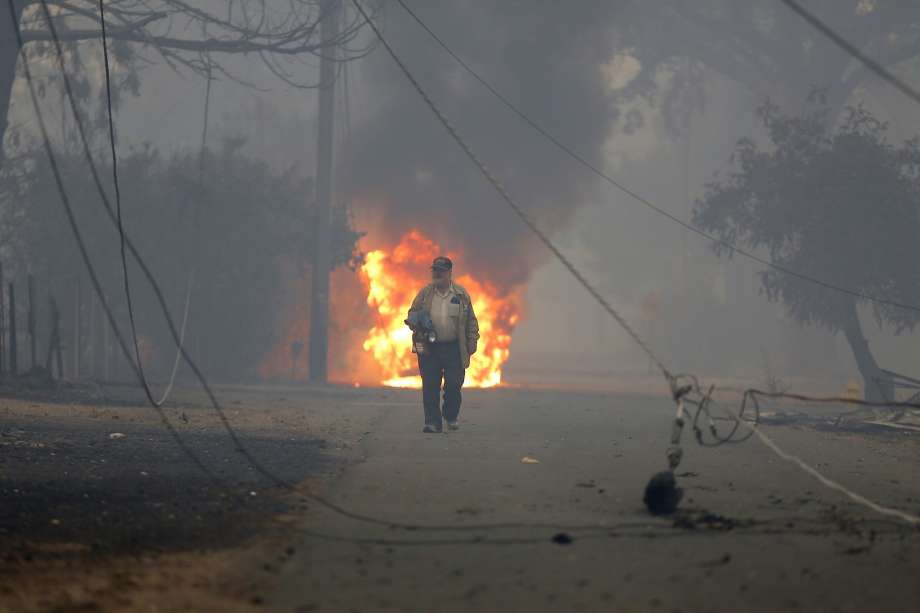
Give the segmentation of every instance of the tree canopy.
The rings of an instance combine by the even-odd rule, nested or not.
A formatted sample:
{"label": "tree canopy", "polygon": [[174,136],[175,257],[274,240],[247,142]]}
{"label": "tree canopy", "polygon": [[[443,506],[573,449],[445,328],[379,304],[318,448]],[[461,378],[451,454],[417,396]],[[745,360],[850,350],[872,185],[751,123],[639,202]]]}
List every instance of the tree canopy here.
{"label": "tree canopy", "polygon": [[[802,116],[784,115],[776,105],[767,101],[757,111],[768,135],[768,143],[759,146],[749,139],[740,140],[733,157],[733,168],[726,176],[707,184],[705,195],[695,203],[694,223],[735,246],[766,250],[773,264],[861,294],[903,304],[920,305],[920,269],[917,265],[915,244],[920,228],[920,140],[916,136],[898,144],[888,139],[887,125],[861,107],[846,107],[841,121],[835,125],[827,107],[816,108]],[[855,307],[860,303],[870,305],[878,326],[889,326],[897,333],[914,328],[920,319],[918,311],[865,300],[771,269],[760,272],[763,291],[771,301],[781,302],[795,321],[845,333],[864,379],[868,395],[877,396],[880,374],[863,336]],[[716,244],[716,252],[731,255],[731,250]]]}
{"label": "tree canopy", "polygon": [[[126,228],[156,278],[168,280],[162,287],[180,315],[190,269],[196,270],[190,316],[195,335],[199,335],[209,370],[219,377],[245,378],[254,376],[258,360],[276,343],[278,305],[289,292],[290,274],[308,274],[313,224],[311,210],[303,205],[313,197],[311,184],[292,171],[274,173],[267,164],[244,154],[240,140],[233,140],[199,158],[199,153],[186,151],[167,155],[147,146],[125,153],[119,162],[126,212]],[[71,231],[61,210],[45,153],[36,146],[0,171],[0,252],[8,278],[32,273],[61,300],[70,295],[76,278],[84,278],[85,292],[90,291]],[[102,211],[96,190],[86,172],[82,154],[64,154],[58,159],[92,259],[123,325],[125,301],[122,293],[118,235]],[[175,347],[146,282],[135,284],[138,329],[157,349],[150,367],[168,370]],[[354,263],[359,235],[350,229],[343,213],[332,220],[333,266]],[[203,180],[199,173],[199,161],[204,165]]]}
{"label": "tree canopy", "polygon": [[[739,84],[748,91],[760,95],[770,94],[782,107],[797,107],[810,91],[821,88],[828,92],[828,106],[835,111],[842,109],[854,90],[867,82],[870,72],[786,7],[774,0],[737,1],[733,0],[706,0],[691,2],[679,0],[658,0],[654,2],[635,3],[618,23],[622,56],[636,59],[633,77],[621,90],[621,100],[643,98],[660,105],[667,116],[693,99],[686,94],[699,84],[699,68],[704,67]],[[813,0],[807,8],[880,64],[890,69],[920,56],[920,4],[879,0]],[[668,81],[660,78],[662,71],[676,75]]]}

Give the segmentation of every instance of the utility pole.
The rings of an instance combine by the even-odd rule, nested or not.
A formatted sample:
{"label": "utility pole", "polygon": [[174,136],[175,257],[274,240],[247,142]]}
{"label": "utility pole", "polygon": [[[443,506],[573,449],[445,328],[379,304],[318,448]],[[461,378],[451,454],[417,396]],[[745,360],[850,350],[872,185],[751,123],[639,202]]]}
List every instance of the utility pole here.
{"label": "utility pole", "polygon": [[[682,172],[683,176],[684,199],[685,205],[684,217],[688,220],[692,219],[691,188],[690,168],[692,152],[691,143],[691,136],[694,96],[691,85],[692,79],[692,60],[686,57],[683,68],[685,77],[684,87],[688,89],[685,100],[683,135],[684,145],[684,155]],[[682,276],[681,283],[682,295],[686,300],[689,287],[689,258],[687,236],[687,232],[681,227],[681,254]]]}
{"label": "utility pole", "polygon": [[[335,46],[324,47],[320,68],[320,74],[317,158],[317,167],[315,181],[315,206],[312,266],[311,271],[311,299],[309,345],[309,365],[310,381],[317,383],[326,383],[328,371],[328,326],[331,253],[330,221],[334,116]],[[321,23],[321,36],[324,41],[332,41],[338,37],[338,15],[340,4],[339,0],[325,0],[323,7],[324,16]]]}
{"label": "utility pole", "polygon": [[16,316],[16,307],[15,288],[14,284],[10,281],[8,294],[9,304],[9,314],[8,318],[9,326],[9,372],[12,377],[18,376],[18,354]]}
{"label": "utility pole", "polygon": [[6,373],[5,364],[5,349],[6,345],[5,340],[6,325],[5,300],[3,293],[4,282],[2,262],[0,262],[0,377]]}
{"label": "utility pole", "polygon": [[36,322],[37,312],[37,308],[35,294],[34,277],[30,273],[27,278],[28,302],[28,308],[27,327],[29,339],[30,355],[30,369],[34,369],[37,365],[36,332],[37,320]]}
{"label": "utility pole", "polygon": [[82,296],[81,277],[78,273],[75,278],[75,290],[74,303],[75,301],[74,316],[73,351],[73,362],[72,377],[74,381],[80,380],[80,370],[82,355]]}

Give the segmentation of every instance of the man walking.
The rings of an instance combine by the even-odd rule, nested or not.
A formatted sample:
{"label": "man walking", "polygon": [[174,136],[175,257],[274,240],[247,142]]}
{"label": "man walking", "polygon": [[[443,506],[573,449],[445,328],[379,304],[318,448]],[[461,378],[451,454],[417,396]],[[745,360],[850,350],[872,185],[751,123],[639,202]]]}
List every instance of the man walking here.
{"label": "man walking", "polygon": [[[431,266],[432,282],[420,291],[410,307],[407,322],[413,329],[413,352],[418,354],[419,369],[423,385],[423,401],[425,422],[423,433],[436,433],[442,431],[442,416],[450,430],[458,430],[458,419],[461,402],[461,389],[471,357],[476,351],[479,337],[479,328],[470,297],[466,290],[452,281],[452,262],[448,257],[440,256],[435,258]],[[443,379],[443,408],[440,400]]]}

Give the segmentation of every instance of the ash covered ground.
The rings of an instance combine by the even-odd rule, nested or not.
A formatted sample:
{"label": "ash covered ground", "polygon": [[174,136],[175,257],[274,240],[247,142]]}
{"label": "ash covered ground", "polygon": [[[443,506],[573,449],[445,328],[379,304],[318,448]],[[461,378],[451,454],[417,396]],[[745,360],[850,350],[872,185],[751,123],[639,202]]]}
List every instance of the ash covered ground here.
{"label": "ash covered ground", "polygon": [[[516,389],[468,390],[460,432],[427,436],[420,433],[421,412],[416,391],[226,387],[219,389],[228,416],[247,448],[267,469],[377,523],[343,515],[270,484],[238,454],[201,394],[182,388],[166,412],[187,444],[231,490],[225,491],[200,472],[179,449],[134,389],[84,386],[47,392],[11,390],[0,403],[1,488],[4,502],[0,516],[0,609],[12,611],[86,610],[302,611],[805,610],[910,610],[917,606],[920,532],[851,503],[754,443],[708,451],[691,446],[676,476],[686,495],[676,516],[652,518],[641,505],[642,488],[650,475],[662,468],[671,412],[668,400],[630,394]],[[920,486],[914,474],[920,443],[914,431],[846,424],[832,429],[833,410],[802,407],[764,425],[775,439],[835,479],[880,502],[916,514],[920,508]]]}

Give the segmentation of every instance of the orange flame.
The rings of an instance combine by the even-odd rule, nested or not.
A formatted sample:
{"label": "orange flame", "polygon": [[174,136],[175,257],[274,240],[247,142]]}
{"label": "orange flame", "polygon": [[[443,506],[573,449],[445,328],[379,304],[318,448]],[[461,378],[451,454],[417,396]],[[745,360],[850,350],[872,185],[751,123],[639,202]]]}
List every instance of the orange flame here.
{"label": "orange flame", "polygon": [[[372,355],[382,374],[382,383],[387,386],[400,387],[421,387],[421,381],[418,375],[416,358],[411,351],[411,332],[403,322],[414,297],[430,277],[429,266],[434,257],[442,253],[437,245],[416,229],[406,234],[392,251],[376,250],[367,254],[359,275],[367,290],[367,304],[374,310],[375,322],[363,343],[363,349]],[[466,375],[466,387],[492,387],[501,384],[502,367],[510,355],[511,332],[520,319],[520,297],[518,289],[503,294],[494,287],[465,274],[456,279],[470,294],[479,324],[481,338]]]}
{"label": "orange flame", "polygon": [[[349,384],[420,387],[416,357],[411,351],[411,333],[404,322],[413,298],[430,277],[429,265],[435,256],[442,254],[438,246],[416,229],[406,234],[393,249],[370,251],[357,276],[344,268],[334,271],[331,278],[330,341],[329,368],[331,380]],[[479,323],[481,337],[467,373],[465,385],[469,387],[491,387],[501,384],[503,366],[510,354],[511,333],[521,317],[520,287],[503,292],[466,274],[456,279],[470,294]],[[279,310],[277,340],[261,361],[257,372],[263,380],[286,381],[306,381],[308,376],[309,308],[310,277],[307,271],[300,271],[293,261],[280,262],[279,274],[288,281],[275,300]]]}

